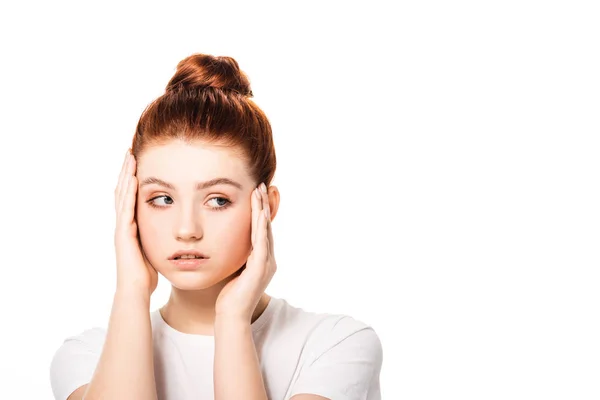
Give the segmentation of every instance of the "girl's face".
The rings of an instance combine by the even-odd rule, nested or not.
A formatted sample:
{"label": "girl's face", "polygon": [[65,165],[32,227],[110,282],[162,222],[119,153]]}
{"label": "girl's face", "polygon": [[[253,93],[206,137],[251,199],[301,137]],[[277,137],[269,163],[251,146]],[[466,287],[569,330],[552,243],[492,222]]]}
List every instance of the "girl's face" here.
{"label": "girl's face", "polygon": [[[244,160],[230,148],[196,142],[190,145],[178,140],[166,144],[147,148],[137,161],[137,178],[139,183],[136,208],[136,214],[141,244],[148,260],[154,268],[176,287],[183,290],[200,290],[213,286],[229,276],[243,266],[251,252],[251,194],[257,184],[249,175]],[[169,260],[175,252],[182,249],[199,251],[209,258],[195,271],[180,270]],[[218,179],[217,184],[198,186]]]}

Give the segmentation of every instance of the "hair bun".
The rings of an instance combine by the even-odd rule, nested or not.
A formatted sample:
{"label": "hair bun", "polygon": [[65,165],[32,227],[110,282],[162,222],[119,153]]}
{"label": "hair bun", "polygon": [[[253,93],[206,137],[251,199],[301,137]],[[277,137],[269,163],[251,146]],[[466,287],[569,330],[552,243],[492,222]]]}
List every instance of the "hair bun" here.
{"label": "hair bun", "polygon": [[230,90],[241,94],[248,97],[253,97],[248,77],[240,69],[238,64],[235,59],[225,56],[215,56],[203,54],[193,54],[180,61],[177,66],[177,71],[167,85],[166,90],[171,92],[180,90],[201,89],[208,87],[225,90]]}

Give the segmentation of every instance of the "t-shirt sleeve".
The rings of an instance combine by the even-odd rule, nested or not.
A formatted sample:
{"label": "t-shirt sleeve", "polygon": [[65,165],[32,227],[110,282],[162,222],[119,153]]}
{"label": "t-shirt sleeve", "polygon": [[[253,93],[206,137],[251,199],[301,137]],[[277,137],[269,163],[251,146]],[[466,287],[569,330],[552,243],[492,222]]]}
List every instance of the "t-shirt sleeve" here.
{"label": "t-shirt sleeve", "polygon": [[373,328],[350,317],[345,316],[335,322],[333,326],[318,335],[311,345],[311,355],[301,370],[291,392],[290,398],[297,394],[305,393],[318,395],[335,400],[381,400],[379,379],[382,363],[383,354],[381,342],[377,334]]}
{"label": "t-shirt sleeve", "polygon": [[52,358],[50,366],[50,380],[54,398],[60,400],[66,400],[71,393],[81,386],[90,382],[101,354],[106,332],[100,328],[93,328],[84,331],[77,335],[65,339]]}

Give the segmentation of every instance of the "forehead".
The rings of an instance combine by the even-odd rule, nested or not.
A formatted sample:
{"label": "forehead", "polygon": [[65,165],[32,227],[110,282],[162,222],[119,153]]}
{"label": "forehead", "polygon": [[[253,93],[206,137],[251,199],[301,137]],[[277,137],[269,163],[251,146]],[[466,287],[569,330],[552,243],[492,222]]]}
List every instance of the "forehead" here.
{"label": "forehead", "polygon": [[216,178],[228,178],[236,180],[243,184],[250,184],[251,180],[246,161],[237,149],[225,146],[200,142],[189,143],[177,140],[163,144],[155,145],[146,148],[137,160],[137,177],[143,179],[151,176],[177,183],[184,183],[190,181],[206,180]]}

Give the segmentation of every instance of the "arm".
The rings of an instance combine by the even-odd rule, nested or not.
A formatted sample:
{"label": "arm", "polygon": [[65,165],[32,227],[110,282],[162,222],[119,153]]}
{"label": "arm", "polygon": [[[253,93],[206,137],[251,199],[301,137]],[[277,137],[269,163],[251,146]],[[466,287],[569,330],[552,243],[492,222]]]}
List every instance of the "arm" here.
{"label": "arm", "polygon": [[246,320],[222,319],[217,318],[215,322],[215,343],[214,378],[215,400],[239,399],[252,400],[268,400],[252,335],[251,325]]}
{"label": "arm", "polygon": [[115,249],[117,269],[117,283],[108,327],[99,344],[96,331],[92,330],[65,342],[53,359],[51,370],[51,382],[56,398],[65,398],[80,399],[83,391],[83,398],[88,400],[101,399],[117,399],[146,400],[157,399],[154,374],[153,345],[149,307],[151,294],[156,289],[158,281],[158,273],[149,262],[141,248],[135,214],[138,182],[135,174],[136,166],[135,157],[127,150],[115,192],[116,225],[115,230]]}
{"label": "arm", "polygon": [[74,391],[67,399],[68,400],[82,400],[85,393],[87,389],[88,385],[89,384],[84,384],[86,385],[81,386]]}
{"label": "arm", "polygon": [[125,398],[135,400],[144,400],[157,399],[155,383],[151,325],[150,321],[149,306],[149,294],[131,289],[131,290],[117,290],[115,295],[107,332],[106,340],[97,366],[83,398],[87,400]]}
{"label": "arm", "polygon": [[273,276],[277,268],[274,257],[269,205],[266,185],[262,183],[259,189],[255,189],[251,197],[252,215],[252,251],[246,263],[245,271],[229,282],[220,292],[215,306],[215,324],[214,391],[216,400],[268,400],[260,368],[260,364],[253,339],[251,323],[253,314],[265,289]]}

